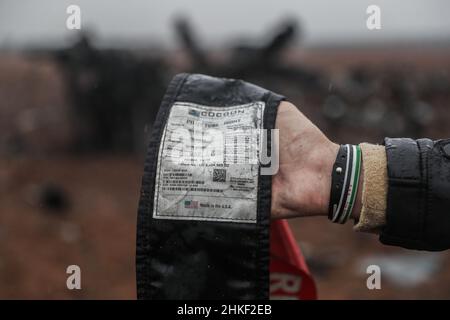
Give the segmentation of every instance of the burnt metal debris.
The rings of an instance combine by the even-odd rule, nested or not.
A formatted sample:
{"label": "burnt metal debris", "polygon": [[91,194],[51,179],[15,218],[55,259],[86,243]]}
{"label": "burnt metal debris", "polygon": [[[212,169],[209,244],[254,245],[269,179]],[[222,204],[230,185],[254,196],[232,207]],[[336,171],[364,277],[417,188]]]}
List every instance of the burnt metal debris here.
{"label": "burnt metal debris", "polygon": [[[130,51],[97,49],[92,44],[87,34],[83,34],[72,47],[54,52],[54,56],[61,66],[66,80],[72,107],[71,119],[76,135],[73,150],[83,152],[98,151],[139,152],[144,149],[145,129],[153,121],[167,82],[171,77],[172,70],[168,61],[162,57],[139,57]],[[280,56],[284,50],[296,37],[299,25],[293,20],[283,23],[267,41],[261,41],[262,45],[249,46],[244,43],[236,45],[232,50],[228,61],[222,64],[209,61],[207,52],[201,47],[193,29],[187,19],[181,18],[175,21],[175,31],[182,46],[191,60],[190,69],[183,71],[202,73],[225,77],[249,79],[262,85],[283,80],[294,82],[298,90],[320,88],[320,73],[300,67],[296,68],[282,63]]]}
{"label": "burnt metal debris", "polygon": [[175,22],[175,29],[182,46],[186,51],[191,60],[191,67],[187,72],[198,72],[217,76],[250,80],[256,83],[263,84],[267,80],[273,82],[281,80],[288,81],[292,81],[301,89],[316,89],[320,88],[321,74],[317,71],[308,69],[306,66],[296,66],[284,64],[282,60],[283,51],[291,45],[298,37],[300,27],[297,20],[289,19],[274,28],[271,36],[267,39],[258,40],[256,45],[249,45],[247,41],[243,40],[232,47],[228,60],[222,63],[213,63],[207,59],[207,55],[204,49],[202,49],[197,36],[189,22],[186,18],[178,18]]}
{"label": "burnt metal debris", "polygon": [[56,52],[55,56],[62,65],[73,107],[73,113],[72,118],[75,124],[77,135],[74,148],[78,151],[109,151],[128,152],[142,149],[145,125],[153,121],[156,111],[165,88],[165,65],[163,59],[140,58],[125,50],[100,50],[93,47],[88,38],[84,34],[71,48]]}
{"label": "burnt metal debris", "polygon": [[39,206],[43,209],[45,209],[49,212],[56,214],[62,214],[70,208],[70,204],[69,197],[67,193],[64,188],[58,185],[50,183],[47,183],[39,187],[38,196]]}
{"label": "burnt metal debris", "polygon": [[327,133],[340,138],[342,131],[372,130],[380,140],[384,136],[405,136],[418,137],[424,135],[436,119],[436,105],[449,100],[450,82],[448,72],[441,70],[426,73],[414,72],[407,66],[392,66],[387,63],[385,67],[356,66],[346,69],[338,79],[334,79],[326,72],[309,67],[303,63],[288,63],[282,54],[296,41],[300,44],[301,26],[297,20],[286,19],[258,41],[239,41],[226,50],[225,59],[212,59],[210,53],[202,47],[200,39],[188,19],[182,17],[175,20],[174,27],[179,43],[189,61],[188,65],[178,69],[163,50],[156,54],[140,54],[132,50],[97,49],[85,33],[71,47],[51,52],[62,69],[71,106],[70,117],[74,131],[72,150],[80,152],[141,152],[145,150],[145,141],[168,82],[174,74],[182,71],[209,74],[214,76],[244,79],[290,97],[294,103],[313,106],[316,113],[322,115],[320,126]]}

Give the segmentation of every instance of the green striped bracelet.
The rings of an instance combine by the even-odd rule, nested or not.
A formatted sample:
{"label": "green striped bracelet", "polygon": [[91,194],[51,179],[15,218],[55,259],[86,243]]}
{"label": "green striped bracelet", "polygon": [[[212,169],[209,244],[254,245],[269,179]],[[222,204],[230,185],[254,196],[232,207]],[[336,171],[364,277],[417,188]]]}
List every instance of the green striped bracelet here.
{"label": "green striped bracelet", "polygon": [[347,197],[346,202],[343,209],[343,213],[340,218],[339,223],[343,224],[347,222],[347,221],[351,216],[356,200],[358,189],[359,181],[361,170],[361,165],[362,155],[361,150],[359,145],[353,145],[351,147],[353,155],[353,165],[351,166],[352,170],[350,174],[350,182],[349,186],[347,190]]}
{"label": "green striped bracelet", "polygon": [[[347,166],[339,166],[340,169],[345,168],[343,179],[339,184],[343,187],[341,188],[332,188],[332,192],[338,191],[341,195],[330,195],[330,202],[332,197],[335,202],[338,198],[340,200],[334,204],[332,203],[328,206],[334,210],[329,217],[332,222],[343,224],[350,218],[355,204],[357,195],[362,163],[362,154],[360,146],[347,144],[343,150],[346,150]],[[337,161],[334,166],[335,168],[337,165]]]}

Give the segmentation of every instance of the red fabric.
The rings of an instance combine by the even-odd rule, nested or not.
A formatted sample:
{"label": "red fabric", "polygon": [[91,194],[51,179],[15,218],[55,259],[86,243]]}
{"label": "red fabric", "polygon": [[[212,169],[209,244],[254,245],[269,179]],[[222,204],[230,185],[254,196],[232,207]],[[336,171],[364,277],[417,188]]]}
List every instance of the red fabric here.
{"label": "red fabric", "polygon": [[317,299],[316,287],[313,279],[309,271],[299,247],[298,246],[287,221],[283,220],[276,220],[271,222],[271,239],[270,252],[271,256],[270,265],[270,299],[298,299],[302,300],[309,299]]}

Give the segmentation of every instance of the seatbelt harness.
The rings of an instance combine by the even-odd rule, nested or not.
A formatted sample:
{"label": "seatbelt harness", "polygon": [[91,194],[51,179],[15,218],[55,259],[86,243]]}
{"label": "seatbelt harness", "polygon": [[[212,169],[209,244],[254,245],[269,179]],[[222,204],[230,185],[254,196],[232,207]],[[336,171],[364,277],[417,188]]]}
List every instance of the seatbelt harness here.
{"label": "seatbelt harness", "polygon": [[195,74],[179,74],[172,80],[162,101],[152,132],[146,157],[139,204],[137,235],[136,264],[138,299],[254,299],[283,298],[315,298],[314,285],[286,222],[280,221],[270,224],[271,192],[271,174],[261,174],[270,171],[274,163],[262,159],[271,159],[271,154],[277,109],[284,97],[240,80],[216,78]]}

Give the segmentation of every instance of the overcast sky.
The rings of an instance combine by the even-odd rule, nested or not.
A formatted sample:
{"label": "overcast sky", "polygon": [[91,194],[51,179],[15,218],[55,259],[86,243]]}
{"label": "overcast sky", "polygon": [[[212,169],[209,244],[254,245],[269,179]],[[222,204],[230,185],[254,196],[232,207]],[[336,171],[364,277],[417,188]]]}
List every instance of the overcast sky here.
{"label": "overcast sky", "polygon": [[[375,1],[359,0],[311,0],[167,0],[163,1],[145,0],[0,0],[0,47],[19,47],[39,44],[52,45],[63,45],[74,35],[74,31],[66,29],[65,22],[67,18],[66,9],[69,4],[76,4],[81,7],[82,29],[92,29],[103,44],[112,46],[120,44],[116,39],[143,46],[154,42],[170,46],[175,44],[172,26],[173,17],[181,14],[190,17],[203,41],[210,45],[217,45],[241,36],[256,37],[261,36],[285,16],[301,19],[304,30],[305,44],[310,45],[345,42],[366,43],[395,40],[399,39],[420,41],[434,39],[450,39],[450,0],[379,0]],[[371,4],[380,5],[382,30],[370,31],[366,28],[366,7]]]}

